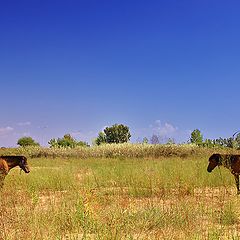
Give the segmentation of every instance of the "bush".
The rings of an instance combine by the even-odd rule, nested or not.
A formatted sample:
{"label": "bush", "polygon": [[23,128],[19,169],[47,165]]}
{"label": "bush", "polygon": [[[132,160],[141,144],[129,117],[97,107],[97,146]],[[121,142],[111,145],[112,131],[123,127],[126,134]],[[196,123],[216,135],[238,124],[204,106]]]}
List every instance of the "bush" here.
{"label": "bush", "polygon": [[201,145],[203,142],[203,136],[200,131],[201,130],[195,129],[191,134],[190,142],[193,143],[198,144],[196,145]]}
{"label": "bush", "polygon": [[95,144],[98,145],[102,144],[103,143],[107,143],[107,141],[106,136],[104,132],[99,132],[98,136],[94,141]]}
{"label": "bush", "polygon": [[33,146],[39,146],[40,144],[36,142],[30,137],[24,137],[20,138],[17,142],[18,145],[22,147]]}
{"label": "bush", "polygon": [[95,144],[98,145],[102,144],[103,143],[125,143],[129,141],[131,136],[129,129],[130,128],[122,124],[116,124],[110,127],[106,127],[104,130],[104,132],[100,132],[95,140]]}
{"label": "bush", "polygon": [[51,147],[65,147],[74,148],[78,146],[82,146],[84,147],[89,146],[86,142],[80,141],[75,140],[70,134],[65,134],[63,137],[63,138],[54,139],[54,138],[49,141],[48,143],[50,146]]}

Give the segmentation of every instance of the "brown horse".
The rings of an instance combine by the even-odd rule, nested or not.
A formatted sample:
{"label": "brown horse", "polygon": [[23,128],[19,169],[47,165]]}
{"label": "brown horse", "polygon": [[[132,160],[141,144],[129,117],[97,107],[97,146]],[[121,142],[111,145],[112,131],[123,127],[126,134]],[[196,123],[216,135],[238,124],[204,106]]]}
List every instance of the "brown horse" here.
{"label": "brown horse", "polygon": [[209,163],[207,169],[208,172],[210,172],[217,166],[223,166],[231,171],[231,172],[234,176],[236,184],[237,190],[237,194],[240,194],[239,184],[240,166],[240,155],[216,154],[212,154],[209,159]]}
{"label": "brown horse", "polygon": [[0,187],[4,186],[3,185],[3,182],[6,176],[13,167],[19,166],[25,173],[29,173],[30,172],[29,167],[27,162],[27,158],[24,156],[0,156]]}

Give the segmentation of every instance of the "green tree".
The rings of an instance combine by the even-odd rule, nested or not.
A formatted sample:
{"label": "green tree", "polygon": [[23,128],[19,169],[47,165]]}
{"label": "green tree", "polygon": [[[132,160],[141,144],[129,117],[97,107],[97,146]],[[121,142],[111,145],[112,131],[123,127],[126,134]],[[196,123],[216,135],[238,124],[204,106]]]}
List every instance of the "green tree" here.
{"label": "green tree", "polygon": [[59,146],[62,147],[68,147],[72,148],[76,147],[77,144],[75,143],[77,143],[75,139],[69,134],[66,134],[62,137],[64,138],[58,138],[58,140],[57,141]]}
{"label": "green tree", "polygon": [[131,136],[129,129],[130,128],[122,124],[116,124],[110,127],[106,127],[104,130],[104,134],[100,134],[100,140],[105,141],[106,138],[106,143],[124,143],[129,141]]}
{"label": "green tree", "polygon": [[33,138],[29,137],[21,137],[23,138],[18,139],[17,144],[22,147],[33,146],[39,146],[40,144],[36,142],[35,141]]}
{"label": "green tree", "polygon": [[76,146],[87,147],[91,146],[86,142],[84,141],[77,141],[77,142]]}
{"label": "green tree", "polygon": [[237,149],[240,149],[240,134],[239,132],[236,136],[235,140],[234,138],[235,144]]}
{"label": "green tree", "polygon": [[167,142],[166,143],[167,145],[171,145],[175,144],[175,140],[172,138],[168,138]]}
{"label": "green tree", "polygon": [[95,144],[98,145],[105,143],[107,143],[107,141],[106,136],[104,132],[99,132],[98,136],[95,140]]}
{"label": "green tree", "polygon": [[54,139],[50,139],[48,143],[50,146],[50,147],[54,148],[55,147],[59,147],[58,144],[58,143],[57,139],[53,138]]}
{"label": "green tree", "polygon": [[212,140],[212,141],[214,145],[214,146],[223,147],[233,148],[237,148],[238,143],[237,140],[238,139],[233,139],[232,137],[228,138],[221,138],[220,136],[220,138]]}
{"label": "green tree", "polygon": [[149,141],[147,137],[144,137],[142,143],[144,144],[148,144]]}
{"label": "green tree", "polygon": [[203,142],[203,136],[200,131],[199,129],[195,129],[191,134],[190,141],[192,143],[196,143],[194,144],[201,145]]}
{"label": "green tree", "polygon": [[237,148],[237,143],[234,139],[233,137],[230,137],[226,139],[226,147],[233,148]]}
{"label": "green tree", "polygon": [[210,139],[205,139],[205,140],[202,144],[202,146],[210,148],[214,147],[215,145],[214,141]]}
{"label": "green tree", "polygon": [[86,142],[80,141],[75,140],[70,134],[65,134],[62,138],[54,139],[56,138],[51,139],[48,143],[50,146],[51,147],[66,147],[73,148],[79,146],[88,146],[88,144]]}

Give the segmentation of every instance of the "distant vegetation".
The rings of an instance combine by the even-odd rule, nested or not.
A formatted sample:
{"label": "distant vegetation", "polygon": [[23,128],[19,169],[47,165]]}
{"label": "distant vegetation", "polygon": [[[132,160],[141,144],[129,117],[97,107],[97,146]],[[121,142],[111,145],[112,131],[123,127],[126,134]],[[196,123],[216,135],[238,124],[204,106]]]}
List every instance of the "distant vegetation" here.
{"label": "distant vegetation", "polygon": [[80,141],[78,141],[75,139],[69,134],[65,134],[62,138],[54,139],[56,138],[51,139],[48,143],[49,144],[51,148],[58,148],[63,147],[74,148],[78,146],[80,146],[84,147],[89,146],[86,142]]}
{"label": "distant vegetation", "polygon": [[200,147],[194,144],[182,144],[184,145],[176,144],[144,144],[140,143],[136,144],[130,143],[124,143],[122,144],[103,144],[99,146],[86,147],[78,146],[74,148],[64,147],[54,147],[52,148],[36,146],[30,147],[12,148],[0,149],[0,155],[26,155],[27,157],[36,158],[44,157],[49,158],[55,158],[59,157],[64,158],[80,158],[84,159],[93,158],[123,158],[121,159],[130,158],[149,158],[153,159],[175,157],[184,158],[188,157],[205,156],[206,158],[210,155],[216,152],[223,153],[238,153],[238,149],[228,148],[221,148],[213,147],[215,148]]}
{"label": "distant vegetation", "polygon": [[[222,171],[222,180],[217,170],[210,174],[206,171],[207,163],[206,156],[195,156],[195,151],[209,151],[209,149],[190,145],[182,147],[176,146],[171,151],[171,146],[143,144],[108,144],[107,148],[104,144],[100,146],[80,149],[98,151],[99,149],[103,152],[111,149],[112,153],[129,155],[139,153],[146,155],[151,153],[162,154],[179,151],[193,152],[190,157],[182,159],[176,156],[157,160],[152,158],[142,159],[115,157],[117,158],[98,158],[80,159],[72,158],[66,159],[59,157],[54,159],[48,158],[30,158],[31,173],[27,175],[19,173],[18,169],[12,169],[6,180],[3,189],[0,193],[0,239],[14,240],[19,239],[33,239],[37,240],[48,239],[80,239],[119,240],[124,239],[129,240],[189,239],[239,239],[239,201],[237,197],[233,180],[228,171]],[[78,147],[74,149],[48,148],[48,151],[60,151],[64,150],[65,154],[75,151]]]}
{"label": "distant vegetation", "polygon": [[98,145],[102,144],[103,143],[125,143],[129,141],[131,136],[129,129],[129,127],[122,124],[116,124],[110,127],[106,127],[103,132],[100,132],[98,136],[95,140],[95,144]]}
{"label": "distant vegetation", "polygon": [[[216,139],[204,139],[203,135],[199,129],[194,129],[191,133],[190,137],[186,145],[192,144],[198,147],[209,148],[225,148],[240,149],[240,133],[236,132],[233,136],[228,138],[224,138],[220,137]],[[131,134],[128,126],[121,124],[114,124],[113,126],[107,127],[102,131],[98,135],[93,141],[93,146],[97,146],[101,145],[129,143],[131,136]],[[50,148],[69,148],[88,147],[90,146],[87,142],[79,141],[74,138],[69,134],[65,134],[62,138],[53,138],[48,141]],[[149,139],[146,137],[137,141],[139,143],[149,145],[165,145],[163,144],[172,145],[180,145],[175,143],[175,140],[171,138],[164,140],[157,134],[153,134]],[[26,147],[33,146],[31,147],[41,146],[33,138],[29,137],[23,137],[18,140],[17,144],[21,147]]]}
{"label": "distant vegetation", "polygon": [[36,141],[32,139],[34,138],[28,137],[23,137],[19,139],[17,143],[18,145],[22,147],[33,146],[39,146],[40,144],[36,142],[34,142]]}
{"label": "distant vegetation", "polygon": [[195,129],[191,134],[190,142],[197,145],[198,146],[211,148],[214,147],[229,148],[240,149],[240,133],[236,134],[236,138],[235,136],[227,138],[221,138],[221,137],[217,139],[207,139],[203,140],[203,136],[200,131],[201,130]]}
{"label": "distant vegetation", "polygon": [[199,129],[195,129],[191,134],[190,141],[191,143],[200,144],[203,142],[203,136],[200,131]]}

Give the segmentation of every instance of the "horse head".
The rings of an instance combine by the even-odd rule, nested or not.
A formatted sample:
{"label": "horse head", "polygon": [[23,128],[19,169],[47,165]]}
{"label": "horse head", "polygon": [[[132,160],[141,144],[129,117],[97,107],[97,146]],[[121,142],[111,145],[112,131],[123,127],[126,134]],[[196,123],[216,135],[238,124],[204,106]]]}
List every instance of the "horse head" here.
{"label": "horse head", "polygon": [[25,173],[29,173],[30,171],[27,161],[27,158],[24,156],[20,156],[19,166]]}
{"label": "horse head", "polygon": [[219,154],[215,154],[211,155],[209,159],[209,163],[207,169],[208,172],[212,172],[213,169],[217,166],[221,165],[221,155]]}

